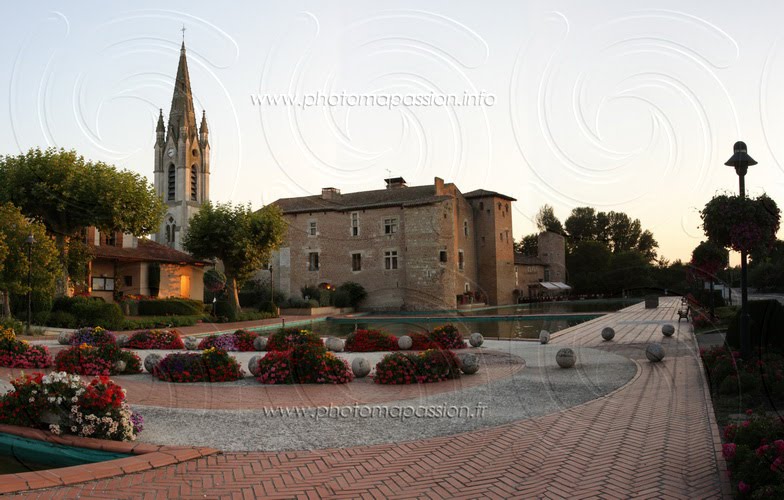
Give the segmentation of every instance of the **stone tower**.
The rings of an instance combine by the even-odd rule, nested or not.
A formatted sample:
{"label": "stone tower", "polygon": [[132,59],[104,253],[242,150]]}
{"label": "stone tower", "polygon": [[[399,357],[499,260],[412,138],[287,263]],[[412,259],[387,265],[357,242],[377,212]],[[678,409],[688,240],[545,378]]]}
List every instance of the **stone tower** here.
{"label": "stone tower", "polygon": [[156,130],[156,141],[154,149],[154,186],[157,194],[162,197],[167,207],[167,212],[159,230],[154,236],[155,241],[182,251],[182,243],[190,219],[209,198],[209,155],[210,151],[206,114],[203,110],[200,125],[197,129],[184,41],[181,50],[168,121],[168,125],[164,126],[164,117],[161,108]]}

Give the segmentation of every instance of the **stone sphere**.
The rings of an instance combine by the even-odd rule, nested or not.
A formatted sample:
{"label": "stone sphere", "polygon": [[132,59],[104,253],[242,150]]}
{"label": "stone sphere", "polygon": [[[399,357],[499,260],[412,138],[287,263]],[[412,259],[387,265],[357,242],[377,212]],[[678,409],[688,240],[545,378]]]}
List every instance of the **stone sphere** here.
{"label": "stone sphere", "polygon": [[265,351],[267,347],[268,338],[266,337],[259,336],[254,339],[253,345],[255,350],[258,351]]}
{"label": "stone sphere", "polygon": [[556,361],[558,365],[562,368],[570,368],[574,366],[576,361],[576,355],[574,351],[570,348],[562,348],[557,352],[556,357]]}
{"label": "stone sphere", "polygon": [[151,353],[146,356],[144,360],[144,367],[147,372],[152,373],[155,366],[160,362],[162,358],[159,354]]}
{"label": "stone sphere", "polygon": [[675,332],[675,329],[673,325],[669,324],[666,324],[662,326],[662,331],[663,335],[667,337],[671,337]]}
{"label": "stone sphere", "polygon": [[413,341],[411,337],[407,335],[405,335],[398,338],[398,345],[401,350],[407,350],[411,349],[413,345]]}
{"label": "stone sphere", "polygon": [[539,340],[541,344],[548,344],[550,340],[550,332],[546,330],[541,330],[539,333]]}
{"label": "stone sphere", "polygon": [[474,374],[478,371],[479,367],[479,360],[478,356],[472,353],[462,353],[458,355],[459,365],[462,372],[466,374]]}
{"label": "stone sphere", "polygon": [[355,377],[358,378],[363,378],[367,376],[370,372],[371,368],[370,364],[366,358],[362,357],[357,357],[352,360],[351,367]]}
{"label": "stone sphere", "polygon": [[188,350],[197,350],[200,342],[196,337],[185,337],[184,340],[185,348]]}
{"label": "stone sphere", "polygon": [[615,332],[613,328],[609,327],[605,327],[601,332],[601,336],[605,341],[609,341],[613,339],[615,335]]}
{"label": "stone sphere", "polygon": [[73,337],[73,332],[71,331],[63,331],[65,332],[61,332],[58,336],[58,343],[61,345],[69,345]]}
{"label": "stone sphere", "polygon": [[129,340],[129,336],[125,334],[121,334],[123,335],[118,335],[116,338],[116,344],[121,347],[122,347],[126,346]]}
{"label": "stone sphere", "polygon": [[344,340],[334,337],[328,337],[325,342],[326,347],[329,351],[336,352],[343,352],[345,344]]}
{"label": "stone sphere", "polygon": [[657,343],[652,343],[647,346],[645,354],[649,361],[654,362],[660,362],[665,356],[665,352],[661,344]]}
{"label": "stone sphere", "polygon": [[259,376],[260,372],[259,367],[259,361],[264,357],[260,355],[253,355],[248,362],[248,369],[251,374],[255,377]]}
{"label": "stone sphere", "polygon": [[114,368],[117,373],[121,373],[125,372],[127,365],[125,361],[121,360],[117,360],[114,365]]}
{"label": "stone sphere", "polygon": [[479,347],[483,344],[484,340],[484,338],[482,334],[478,332],[475,332],[470,335],[469,340],[470,345],[474,347]]}

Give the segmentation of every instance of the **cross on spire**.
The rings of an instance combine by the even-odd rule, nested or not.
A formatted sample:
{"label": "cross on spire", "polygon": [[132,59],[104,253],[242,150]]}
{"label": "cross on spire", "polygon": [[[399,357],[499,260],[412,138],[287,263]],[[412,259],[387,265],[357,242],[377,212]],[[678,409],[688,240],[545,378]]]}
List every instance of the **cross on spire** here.
{"label": "cross on spire", "polygon": [[181,30],[180,30],[182,33],[182,38],[184,44],[185,37],[185,33],[186,29],[184,23]]}

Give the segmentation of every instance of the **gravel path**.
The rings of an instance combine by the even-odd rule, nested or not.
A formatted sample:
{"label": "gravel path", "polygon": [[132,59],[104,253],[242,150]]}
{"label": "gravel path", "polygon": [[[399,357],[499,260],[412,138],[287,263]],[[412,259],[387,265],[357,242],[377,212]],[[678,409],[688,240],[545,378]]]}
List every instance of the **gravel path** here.
{"label": "gravel path", "polygon": [[469,431],[548,414],[600,397],[626,384],[636,373],[636,364],[627,358],[597,349],[577,348],[578,362],[574,369],[559,369],[555,363],[555,354],[561,346],[524,342],[486,341],[482,363],[510,363],[517,357],[525,359],[526,367],[513,376],[476,387],[421,398],[378,405],[361,405],[327,408],[305,409],[300,413],[271,410],[196,410],[135,406],[145,418],[145,428],[140,441],[166,445],[208,446],[227,451],[275,451],[357,446],[384,443],[395,443]]}

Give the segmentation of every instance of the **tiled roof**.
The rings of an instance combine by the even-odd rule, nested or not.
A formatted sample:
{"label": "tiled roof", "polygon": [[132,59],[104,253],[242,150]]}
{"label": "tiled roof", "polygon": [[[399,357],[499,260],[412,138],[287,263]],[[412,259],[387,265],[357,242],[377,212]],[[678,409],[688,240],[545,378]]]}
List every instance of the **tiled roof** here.
{"label": "tiled roof", "polygon": [[377,208],[391,206],[412,206],[432,204],[451,198],[447,196],[435,196],[435,186],[429,185],[425,186],[406,187],[332,195],[328,200],[319,195],[280,199],[274,202],[285,214],[307,212],[344,211],[371,208]]}
{"label": "tiled roof", "polygon": [[96,258],[125,261],[147,261],[195,265],[199,266],[210,263],[197,259],[188,254],[150,240],[142,239],[138,239],[138,245],[136,248],[126,247],[121,247],[106,245],[92,246]]}
{"label": "tiled roof", "polygon": [[521,253],[515,252],[514,257],[514,265],[530,265],[547,266],[548,264],[544,262],[536,256],[531,256],[525,255]]}
{"label": "tiled roof", "polygon": [[492,197],[504,199],[511,201],[518,201],[514,198],[497,192],[481,189],[478,189],[464,194],[463,195],[466,199]]}

